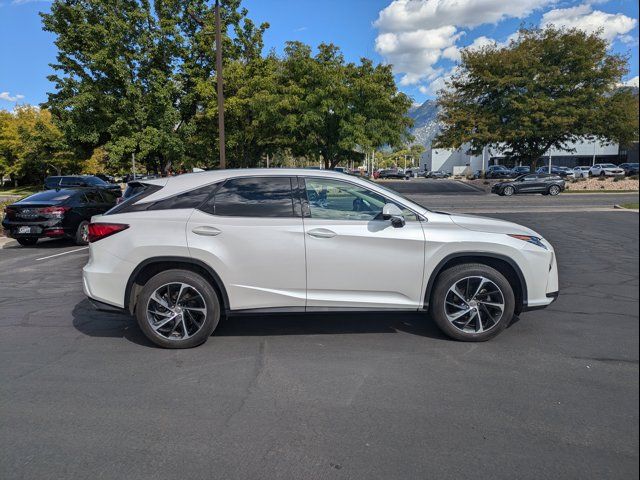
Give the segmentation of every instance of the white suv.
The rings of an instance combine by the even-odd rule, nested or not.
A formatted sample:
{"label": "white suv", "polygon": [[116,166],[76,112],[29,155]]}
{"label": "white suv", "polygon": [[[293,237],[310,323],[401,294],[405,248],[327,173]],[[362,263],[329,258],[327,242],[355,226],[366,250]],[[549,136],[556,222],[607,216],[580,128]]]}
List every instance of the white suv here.
{"label": "white suv", "polygon": [[135,315],[140,327],[149,339],[162,347],[185,348],[202,344],[213,333],[223,313],[407,310],[427,311],[447,336],[464,341],[484,341],[496,335],[508,325],[514,314],[551,305],[558,295],[557,264],[552,246],[531,229],[504,221],[430,211],[373,182],[329,171],[281,170],[226,170],[191,174],[130,184],[138,192],[105,214],[93,218],[89,228],[90,258],[83,270],[84,292],[100,307],[118,308]]}
{"label": "white suv", "polygon": [[625,176],[625,170],[611,163],[606,163],[604,164],[594,164],[589,171],[589,176]]}

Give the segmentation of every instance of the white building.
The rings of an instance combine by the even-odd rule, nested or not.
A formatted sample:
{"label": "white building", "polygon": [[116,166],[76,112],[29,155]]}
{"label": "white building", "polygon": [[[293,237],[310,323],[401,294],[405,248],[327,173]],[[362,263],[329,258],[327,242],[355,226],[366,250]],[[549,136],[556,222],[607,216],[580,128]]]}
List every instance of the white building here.
{"label": "white building", "polygon": [[[428,148],[422,156],[421,165],[425,170],[432,171],[440,170],[451,173],[455,167],[461,167],[468,166],[472,172],[486,169],[489,165],[504,164],[510,167],[517,166],[512,163],[508,163],[502,155],[485,147],[484,154],[476,156],[466,154],[466,148],[456,149],[436,149]],[[620,158],[620,149],[618,144],[605,145],[596,140],[576,142],[570,145],[576,152],[570,152],[553,149],[547,152],[539,161],[539,165],[548,165],[551,158],[551,165],[573,167],[579,165],[590,165],[600,162],[606,162],[619,163],[627,160]]]}

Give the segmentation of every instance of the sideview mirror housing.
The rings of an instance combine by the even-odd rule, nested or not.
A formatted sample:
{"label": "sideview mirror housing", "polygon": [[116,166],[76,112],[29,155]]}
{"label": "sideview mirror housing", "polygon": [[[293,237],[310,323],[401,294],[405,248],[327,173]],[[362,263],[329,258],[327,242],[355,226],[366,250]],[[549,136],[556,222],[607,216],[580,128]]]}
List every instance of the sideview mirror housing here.
{"label": "sideview mirror housing", "polygon": [[390,203],[384,205],[383,209],[382,216],[384,220],[390,220],[393,227],[396,228],[402,228],[406,223],[401,210],[397,205]]}

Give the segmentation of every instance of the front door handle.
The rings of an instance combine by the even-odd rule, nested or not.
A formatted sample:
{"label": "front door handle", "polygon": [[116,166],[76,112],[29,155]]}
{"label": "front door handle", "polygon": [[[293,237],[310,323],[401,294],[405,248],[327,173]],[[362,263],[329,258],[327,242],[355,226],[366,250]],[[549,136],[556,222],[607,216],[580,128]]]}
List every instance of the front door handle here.
{"label": "front door handle", "polygon": [[317,228],[319,229],[313,229],[308,231],[307,234],[310,236],[317,238],[332,238],[338,235],[334,232],[330,230],[322,228]]}
{"label": "front door handle", "polygon": [[222,233],[223,232],[219,229],[215,227],[203,226],[199,226],[201,227],[196,227],[191,230],[195,234],[205,236],[216,236]]}

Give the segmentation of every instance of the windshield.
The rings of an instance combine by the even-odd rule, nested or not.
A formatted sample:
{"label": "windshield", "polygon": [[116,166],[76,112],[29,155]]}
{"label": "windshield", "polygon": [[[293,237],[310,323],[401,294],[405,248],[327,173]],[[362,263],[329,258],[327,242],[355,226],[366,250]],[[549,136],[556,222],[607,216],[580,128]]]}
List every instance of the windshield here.
{"label": "windshield", "polygon": [[108,183],[101,179],[97,177],[85,177],[84,180],[85,180],[87,184],[101,186],[109,185]]}

